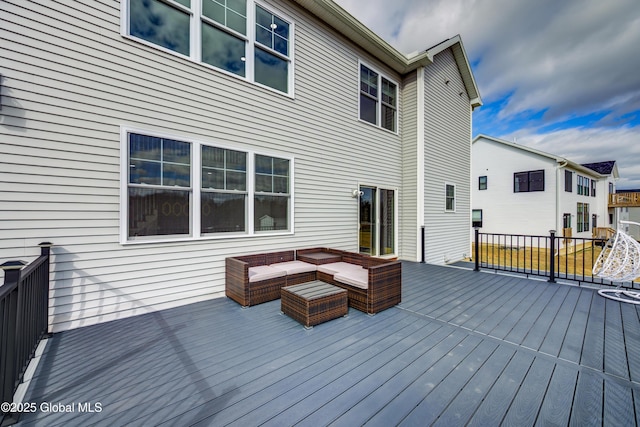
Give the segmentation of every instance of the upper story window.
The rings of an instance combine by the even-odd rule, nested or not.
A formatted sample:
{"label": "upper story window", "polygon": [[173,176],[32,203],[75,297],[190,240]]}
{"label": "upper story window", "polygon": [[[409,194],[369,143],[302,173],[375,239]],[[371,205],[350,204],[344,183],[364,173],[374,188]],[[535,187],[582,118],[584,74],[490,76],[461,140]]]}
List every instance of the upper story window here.
{"label": "upper story window", "polygon": [[445,211],[455,211],[456,205],[455,200],[456,202],[455,189],[455,185],[449,184],[445,184]]}
{"label": "upper story window", "polygon": [[596,197],[596,180],[591,180],[591,195],[592,197]]}
{"label": "upper story window", "polygon": [[479,178],[479,182],[478,189],[481,190],[486,190],[487,188],[487,176],[480,176]]}
{"label": "upper story window", "polygon": [[393,132],[397,132],[397,119],[398,85],[367,66],[360,64],[360,119]]}
{"label": "upper story window", "polygon": [[578,196],[579,195],[589,196],[591,193],[591,180],[589,178],[578,175],[577,192]]}
{"label": "upper story window", "polygon": [[565,170],[565,191],[568,192],[572,192],[572,182],[573,172],[569,171],[570,170]]}
{"label": "upper story window", "polygon": [[514,192],[527,192],[544,191],[544,170],[539,170],[535,171],[530,171],[524,172],[514,173]]}
{"label": "upper story window", "polygon": [[129,0],[123,25],[123,34],[134,37],[145,42],[188,57],[192,60],[206,64],[228,73],[287,94],[293,94],[293,60],[292,47],[293,25],[290,20],[250,0]]}

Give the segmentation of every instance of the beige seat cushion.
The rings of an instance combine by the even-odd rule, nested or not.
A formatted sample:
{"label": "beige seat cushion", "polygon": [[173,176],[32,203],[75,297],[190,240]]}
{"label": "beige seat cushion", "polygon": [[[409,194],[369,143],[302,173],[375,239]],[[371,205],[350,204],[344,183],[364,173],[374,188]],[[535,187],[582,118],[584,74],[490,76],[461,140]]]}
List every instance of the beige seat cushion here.
{"label": "beige seat cushion", "polygon": [[361,270],[352,270],[340,273],[334,274],[334,279],[337,281],[357,287],[363,289],[368,289],[368,270],[361,268]]}
{"label": "beige seat cushion", "polygon": [[317,270],[324,273],[332,275],[339,273],[345,273],[351,271],[355,271],[366,270],[362,267],[358,265],[344,262],[337,262],[335,263],[330,263],[319,265],[317,266]]}
{"label": "beige seat cushion", "polygon": [[305,273],[312,272],[316,271],[316,265],[308,263],[301,261],[290,261],[272,264],[271,263],[270,267],[284,272],[289,275],[301,273]]}
{"label": "beige seat cushion", "polygon": [[269,266],[255,266],[248,269],[249,278],[249,282],[256,282],[269,279],[286,276],[286,272]]}

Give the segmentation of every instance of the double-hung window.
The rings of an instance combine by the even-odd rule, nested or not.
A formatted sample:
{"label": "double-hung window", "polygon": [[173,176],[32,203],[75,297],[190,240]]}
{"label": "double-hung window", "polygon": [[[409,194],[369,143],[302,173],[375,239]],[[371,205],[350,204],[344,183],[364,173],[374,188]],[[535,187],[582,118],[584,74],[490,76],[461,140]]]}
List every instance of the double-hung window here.
{"label": "double-hung window", "polygon": [[481,190],[487,190],[487,176],[480,176],[479,179],[479,184],[478,189]]}
{"label": "double-hung window", "polygon": [[123,23],[123,34],[182,55],[225,72],[288,94],[292,94],[293,70],[293,24],[290,20],[251,0],[129,0],[122,4],[128,5]]}
{"label": "double-hung window", "polygon": [[397,121],[398,85],[367,66],[360,64],[360,119],[393,132],[397,132]]}
{"label": "double-hung window", "polygon": [[133,240],[150,236],[189,236],[191,232],[192,191],[191,184],[191,144],[175,140],[131,133],[129,137],[128,152],[128,206],[129,210],[128,225],[128,238]]}
{"label": "double-hung window", "polygon": [[445,184],[445,211],[451,211],[451,212],[455,211],[455,185],[449,184]]}
{"label": "double-hung window", "polygon": [[201,179],[202,183],[201,198],[201,233],[240,232],[246,232],[247,190],[247,152],[231,150],[203,145],[201,149]]}
{"label": "double-hung window", "polygon": [[238,149],[231,149],[194,141],[182,141],[171,138],[123,130],[123,180],[122,198],[123,204],[122,241],[210,238],[236,236],[247,236],[261,233],[292,231],[292,159],[284,157],[275,157]]}
{"label": "double-hung window", "polygon": [[577,192],[579,195],[590,196],[590,195],[595,197],[596,181],[582,176],[578,176],[578,190]]}
{"label": "double-hung window", "polygon": [[289,160],[261,155],[256,155],[255,162],[255,189],[254,204],[255,208],[254,221],[255,231],[287,230],[289,222],[290,189],[290,164]]}
{"label": "double-hung window", "polygon": [[589,204],[585,203],[580,203],[580,201],[577,205],[577,232],[584,232],[589,231]]}

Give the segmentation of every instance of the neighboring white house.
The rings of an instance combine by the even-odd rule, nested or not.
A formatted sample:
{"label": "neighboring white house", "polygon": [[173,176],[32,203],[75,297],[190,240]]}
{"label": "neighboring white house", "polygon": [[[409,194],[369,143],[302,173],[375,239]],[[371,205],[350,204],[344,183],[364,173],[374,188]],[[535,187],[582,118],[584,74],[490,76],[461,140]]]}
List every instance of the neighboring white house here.
{"label": "neighboring white house", "polygon": [[482,103],[459,35],[409,57],[399,52],[330,0],[277,0],[89,0],[59,1],[1,1],[0,52],[0,261],[35,258],[40,241],[53,242],[50,326],[53,332],[224,296],[224,258],[235,255],[322,246],[410,260],[440,263],[462,259],[469,253],[471,128],[472,110]]}
{"label": "neighboring white house", "polygon": [[615,210],[608,207],[609,194],[615,192],[615,183],[619,177],[615,161],[587,164],[581,165],[562,157],[547,153],[508,141],[480,134],[473,140],[472,155],[472,205],[475,215],[482,215],[481,233],[491,233],[547,236],[551,230],[556,230],[557,236],[570,234],[574,237],[591,237],[594,227],[614,227],[617,220]]}

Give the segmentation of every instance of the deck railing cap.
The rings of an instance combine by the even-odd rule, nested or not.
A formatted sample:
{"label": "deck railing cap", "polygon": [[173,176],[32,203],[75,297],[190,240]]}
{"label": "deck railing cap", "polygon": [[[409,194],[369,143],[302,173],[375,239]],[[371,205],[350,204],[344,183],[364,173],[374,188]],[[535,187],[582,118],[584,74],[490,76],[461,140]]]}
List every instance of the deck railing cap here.
{"label": "deck railing cap", "polygon": [[14,261],[8,261],[0,265],[0,268],[6,271],[6,270],[10,270],[21,269],[26,265],[27,265],[27,262],[21,260],[18,260]]}

